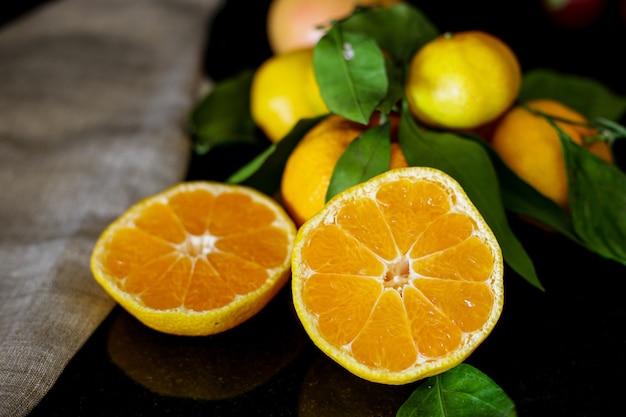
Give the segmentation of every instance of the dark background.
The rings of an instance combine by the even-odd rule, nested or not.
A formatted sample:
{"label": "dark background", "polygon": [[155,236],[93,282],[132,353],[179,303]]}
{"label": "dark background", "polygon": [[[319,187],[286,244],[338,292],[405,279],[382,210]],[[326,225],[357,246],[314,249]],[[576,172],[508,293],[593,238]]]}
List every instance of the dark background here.
{"label": "dark background", "polygon": [[[308,341],[293,320],[287,288],[258,317],[238,331],[201,340],[160,335],[139,325],[120,308],[116,308],[69,364],[55,385],[31,416],[144,416],[179,415],[228,416],[391,415],[413,387],[388,387],[364,384],[332,366]],[[626,274],[626,267],[587,252],[560,236],[540,230],[512,216],[511,225],[531,256],[546,291],[541,293],[512,271],[506,270],[505,310],[494,331],[467,361],[495,380],[515,402],[519,416],[606,416],[619,414],[623,409],[623,375],[626,370],[626,309],[621,291]],[[540,66],[596,78],[618,94],[626,95],[624,51],[626,25],[619,14],[617,1],[610,1],[603,17],[589,28],[564,30],[548,20],[537,1],[414,1],[442,32],[480,29],[498,36],[513,48],[525,71]],[[205,72],[217,81],[245,68],[258,66],[270,53],[265,38],[264,18],[268,1],[230,0],[210,24]],[[200,392],[185,398],[185,384],[208,384],[206,377],[220,380],[224,390],[233,392],[245,382],[228,380],[227,375],[256,373],[260,385],[229,398],[215,399],[214,393]],[[17,4],[1,6],[1,24],[8,24],[44,2],[23,0]],[[113,359],[112,346],[126,346],[137,366],[129,370]],[[158,393],[147,381],[168,381],[171,385]],[[286,341],[290,349],[268,343],[268,339],[280,341],[287,334],[296,335]],[[275,364],[273,370],[258,370],[259,363]],[[191,166],[190,179],[202,172]],[[196,368],[199,374],[189,375],[189,368]],[[211,161],[194,159],[192,165]],[[245,351],[245,345],[254,350],[255,354]],[[137,378],[138,369],[145,378]]]}
{"label": "dark background", "polygon": [[[624,78],[625,63],[622,58],[625,48],[626,23],[620,15],[618,0],[608,0],[605,12],[593,25],[580,29],[568,29],[557,26],[544,13],[539,0],[512,0],[506,1],[484,0],[467,1],[455,0],[421,1],[411,0],[441,31],[457,31],[479,29],[497,35],[514,50],[525,70],[537,67],[548,67],[567,72],[594,77],[609,83],[610,87],[618,93],[626,93],[626,82]],[[220,79],[238,69],[259,65],[270,53],[265,36],[265,20],[257,17],[266,15],[268,1],[229,0],[223,15],[217,16],[213,24],[206,68],[213,78]]]}

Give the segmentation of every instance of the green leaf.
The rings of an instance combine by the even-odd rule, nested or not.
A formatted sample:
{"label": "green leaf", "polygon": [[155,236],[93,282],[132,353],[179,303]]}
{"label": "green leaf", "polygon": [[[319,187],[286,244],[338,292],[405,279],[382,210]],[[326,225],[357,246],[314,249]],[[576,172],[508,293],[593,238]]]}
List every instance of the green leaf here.
{"label": "green leaf", "polygon": [[[606,140],[611,150],[616,140],[626,138],[626,127],[623,126],[614,121],[601,117],[597,117],[592,120],[592,124],[594,128],[598,129],[600,133],[595,139]],[[585,138],[586,142],[590,138]]]}
{"label": "green leaf", "polygon": [[409,4],[403,3],[388,7],[365,7],[359,8],[350,16],[333,24],[339,31],[365,34],[376,42],[384,53],[388,83],[387,93],[377,107],[382,113],[387,113],[397,109],[398,102],[404,97],[404,69],[417,50],[425,44],[439,35],[439,31],[420,10]]}
{"label": "green leaf", "polygon": [[447,132],[427,131],[419,128],[405,105],[399,129],[399,142],[408,163],[415,166],[428,166],[442,170],[457,180],[493,231],[501,247],[505,262],[527,281],[539,289],[543,289],[531,259],[509,226],[500,194],[500,188],[495,170],[487,153],[481,145],[455,134]]}
{"label": "green leaf", "polygon": [[507,210],[537,221],[569,238],[577,243],[582,244],[574,231],[569,216],[554,202],[540,193],[534,188],[523,180],[509,168],[491,146],[483,140],[474,136],[468,135],[467,139],[472,140],[481,145],[487,152],[497,173],[503,204]]}
{"label": "green leaf", "polygon": [[611,259],[626,265],[626,176],[618,167],[603,160],[584,148],[574,143],[557,125],[553,123],[554,127],[558,130],[568,174],[570,210],[574,229],[589,249],[606,258]]}
{"label": "green leaf", "polygon": [[271,196],[280,189],[280,184],[285,164],[289,156],[304,135],[321,120],[326,116],[321,117],[306,119],[301,119],[291,131],[282,139],[278,142],[272,144],[252,160],[237,171],[228,178],[227,182],[247,185],[255,188]]}
{"label": "green leaf", "polygon": [[382,8],[366,8],[338,23],[342,29],[366,34],[375,40],[381,48],[392,55],[394,59],[404,63],[409,62],[415,52],[425,44],[439,35],[439,31],[435,26],[419,9],[407,3],[401,3],[390,7]]}
{"label": "green leaf", "polygon": [[393,62],[389,59],[385,58],[387,76],[389,84],[387,94],[376,109],[385,114],[388,114],[393,111],[399,112],[400,110],[399,105],[405,94],[404,89],[403,73],[401,69],[393,64]]}
{"label": "green leaf", "polygon": [[521,104],[531,99],[548,98],[556,100],[578,111],[589,119],[601,117],[615,121],[619,120],[626,112],[626,97],[622,97],[615,94],[604,85],[594,79],[581,76],[567,74],[547,69],[535,69],[525,74],[518,100]]}
{"label": "green leaf", "polygon": [[320,87],[321,94],[330,111],[343,116],[358,123],[366,124],[374,110],[387,94],[388,84],[385,61],[382,52],[374,40],[359,32],[345,31],[334,25],[320,40],[315,46],[313,59],[316,78]]}
{"label": "green leaf", "polygon": [[327,201],[335,195],[345,189],[369,179],[388,170],[389,166],[391,153],[390,138],[390,131],[389,122],[369,129],[351,142],[339,159],[334,169],[327,192],[326,197]]}
{"label": "green leaf", "polygon": [[426,379],[411,395],[398,411],[396,417],[473,417],[477,416],[486,417],[516,417],[517,415],[514,402],[510,398],[492,379],[472,366],[465,364],[461,364],[446,372]]}
{"label": "green leaf", "polygon": [[249,109],[249,93],[254,70],[246,70],[234,76],[217,83],[196,106],[191,112],[188,119],[188,131],[191,137],[194,152],[198,154],[205,154],[217,145],[240,143],[254,143],[260,141],[256,135],[256,126],[251,117]]}

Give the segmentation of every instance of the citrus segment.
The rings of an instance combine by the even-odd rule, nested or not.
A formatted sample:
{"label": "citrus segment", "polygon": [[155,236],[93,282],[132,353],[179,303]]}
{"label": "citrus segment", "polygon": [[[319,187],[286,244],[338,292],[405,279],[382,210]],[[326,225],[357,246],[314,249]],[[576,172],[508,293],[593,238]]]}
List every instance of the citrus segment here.
{"label": "citrus segment", "polygon": [[[337,218],[337,224],[364,245],[372,251],[387,260],[393,260],[398,256],[398,252],[388,225],[380,210],[377,210],[375,200],[364,199],[345,206],[340,209]],[[356,222],[352,219],[371,216],[367,224]]]}
{"label": "citrus segment", "polygon": [[156,203],[146,208],[146,209],[135,221],[136,227],[152,235],[169,242],[180,243],[184,241],[186,237],[183,225],[176,218],[176,214],[164,204],[160,203]]}
{"label": "citrus segment", "polygon": [[[307,264],[314,270],[318,272],[322,272],[371,276],[377,276],[384,272],[384,265],[380,262],[375,253],[371,251],[354,238],[350,236],[339,226],[334,224],[320,226],[317,230],[312,230],[308,238],[310,244],[302,247],[303,255],[307,260]],[[337,251],[337,247],[351,247],[351,252],[349,257],[344,256],[344,253]]]}
{"label": "citrus segment", "polygon": [[235,185],[199,181],[179,184],[138,203],[109,225],[97,241],[92,252],[91,267],[95,278],[114,299],[146,325],[162,332],[184,335],[205,335],[220,332],[233,327],[255,314],[273,297],[289,278],[290,256],[296,227],[277,202],[251,188]]}
{"label": "citrus segment", "polygon": [[457,182],[439,170],[421,167],[410,167],[390,170],[338,194],[317,214],[303,224],[297,234],[292,257],[292,294],[297,314],[310,337],[320,349],[351,372],[370,381],[391,384],[403,384],[445,371],[464,360],[493,329],[501,313],[503,301],[503,262],[499,245],[490,229]]}
{"label": "citrus segment", "polygon": [[491,307],[493,303],[493,296],[488,287],[482,283],[458,281],[419,279],[414,284],[416,288],[424,294],[434,305],[438,306],[445,315],[463,332],[472,332],[478,330],[485,323],[491,311]]}
{"label": "citrus segment", "polygon": [[304,290],[303,296],[310,311],[319,317],[320,330],[329,337],[330,342],[339,346],[347,344],[357,336],[363,327],[382,292],[379,284],[373,279],[365,279],[356,276],[335,274],[315,274],[310,277],[308,285]]}
{"label": "citrus segment", "polygon": [[494,260],[490,249],[485,246],[482,240],[475,236],[471,236],[466,239],[460,244],[450,247],[428,256],[419,258],[413,261],[412,268],[421,275],[436,278],[440,278],[466,280],[474,281],[487,279],[491,273]]}
{"label": "citrus segment", "polygon": [[180,220],[183,228],[193,235],[202,235],[206,229],[212,212],[212,208],[215,200],[215,194],[201,189],[196,190],[189,190],[188,192],[172,195],[169,200],[168,204],[170,208]]}
{"label": "citrus segment", "polygon": [[407,312],[407,316],[410,317],[411,333],[414,340],[417,340],[416,349],[426,357],[440,357],[452,350],[461,343],[462,333],[459,327],[447,316],[441,311],[433,308],[433,302],[426,297],[422,291],[412,287],[408,287],[403,292],[404,304]]}
{"label": "citrus segment", "polygon": [[417,353],[411,334],[407,315],[400,295],[395,291],[384,291],[378,300],[360,333],[351,343],[351,350],[356,360],[368,367],[379,369],[383,368],[391,372],[399,372],[411,366],[417,360]]}
{"label": "citrus segment", "polygon": [[449,211],[449,199],[444,190],[435,183],[425,182],[416,182],[405,180],[401,180],[390,184],[382,184],[377,194],[378,204],[395,238],[399,252],[406,253],[431,221]]}
{"label": "citrus segment", "polygon": [[473,222],[470,217],[459,213],[447,213],[440,216],[431,223],[429,225],[415,243],[411,251],[411,258],[419,258],[454,246],[469,238],[475,227]]}

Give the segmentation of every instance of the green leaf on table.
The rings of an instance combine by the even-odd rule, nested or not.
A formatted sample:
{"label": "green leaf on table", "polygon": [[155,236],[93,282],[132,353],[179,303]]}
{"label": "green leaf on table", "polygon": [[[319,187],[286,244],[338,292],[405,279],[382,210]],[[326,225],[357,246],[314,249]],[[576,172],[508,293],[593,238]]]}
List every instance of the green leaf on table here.
{"label": "green leaf on table", "polygon": [[521,276],[537,288],[543,289],[537,275],[532,261],[521,243],[510,228],[502,201],[498,179],[495,170],[487,153],[482,146],[468,139],[449,132],[428,131],[420,128],[410,114],[405,104],[399,130],[399,142],[408,164],[414,166],[428,166],[442,170],[457,180],[490,227],[498,241],[503,253],[504,261]]}
{"label": "green leaf on table", "polygon": [[256,126],[251,117],[249,109],[249,93],[254,70],[246,70],[232,77],[216,83],[213,87],[195,107],[189,115],[187,127],[192,140],[193,151],[200,155],[205,154],[217,145],[240,143],[254,143],[259,140],[256,134]]}
{"label": "green leaf on table", "polygon": [[568,174],[570,210],[574,229],[589,249],[602,256],[626,265],[626,175],[616,166],[603,160],[584,148],[574,143],[557,125],[553,123],[554,127],[558,130],[565,159]]}
{"label": "green leaf on table", "polygon": [[390,127],[388,121],[387,123],[368,129],[350,143],[336,164],[330,181],[326,196],[326,200],[328,200],[338,193],[345,189],[369,179],[388,170],[391,156],[390,135]]}
{"label": "green leaf on table", "polygon": [[367,124],[373,112],[385,97],[388,89],[388,80],[386,70],[386,64],[382,52],[374,40],[362,33],[358,32],[345,31],[333,25],[315,46],[313,56],[315,73],[322,97],[331,112],[345,117],[358,123]]}
{"label": "green leaf on table", "polygon": [[477,369],[467,364],[461,364],[439,375],[427,378],[410,396],[397,412],[396,417],[419,417],[423,416],[434,417],[516,417],[517,413],[514,402],[492,379]]}
{"label": "green leaf on table", "polygon": [[503,204],[507,210],[537,221],[569,238],[577,243],[581,243],[574,231],[569,216],[555,203],[523,180],[509,168],[491,146],[483,140],[474,136],[467,136],[467,140],[472,140],[483,147],[487,152],[497,173]]}
{"label": "green leaf on table", "polygon": [[518,100],[521,104],[533,99],[547,98],[556,100],[576,110],[589,119],[601,117],[615,121],[619,120],[626,112],[626,98],[615,94],[604,85],[594,79],[582,76],[566,74],[548,69],[535,69],[527,72],[524,77]]}
{"label": "green leaf on table", "polygon": [[409,62],[415,52],[425,44],[439,35],[440,33],[436,26],[417,8],[407,3],[401,3],[393,6],[382,8],[365,8],[359,12],[355,13],[338,24],[342,29],[366,34],[375,40],[382,49],[392,55],[395,60],[405,63]]}
{"label": "green leaf on table", "polygon": [[269,195],[273,194],[280,189],[280,184],[284,167],[289,156],[304,135],[321,120],[327,116],[322,116],[314,118],[300,120],[292,130],[282,139],[278,142],[272,144],[247,164],[242,167],[228,178],[226,182],[247,185],[257,189]]}

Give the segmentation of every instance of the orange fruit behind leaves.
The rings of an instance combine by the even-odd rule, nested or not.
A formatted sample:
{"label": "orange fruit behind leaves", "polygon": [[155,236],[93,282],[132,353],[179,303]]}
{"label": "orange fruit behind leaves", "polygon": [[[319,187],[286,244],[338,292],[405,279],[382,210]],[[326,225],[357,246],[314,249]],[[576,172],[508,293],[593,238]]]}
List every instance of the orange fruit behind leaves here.
{"label": "orange fruit behind leaves", "polygon": [[323,35],[333,20],[347,17],[354,11],[357,6],[388,6],[402,2],[400,0],[272,0],[267,14],[267,34],[270,47],[274,54],[279,54],[296,49],[313,47]]}
{"label": "orange fruit behind leaves", "polygon": [[291,250],[296,227],[277,202],[254,190],[243,186],[198,181],[179,184],[137,203],[108,226],[96,243],[92,252],[91,267],[96,280],[118,303],[139,320],[155,330],[178,335],[209,335],[229,329],[248,319],[262,309],[289,279]]}
{"label": "orange fruit behind leaves", "polygon": [[496,324],[503,306],[503,262],[500,248],[492,232],[457,182],[439,170],[421,167],[393,169],[338,194],[317,214],[307,221],[298,231],[292,255],[292,294],[296,311],[307,333],[320,349],[352,373],[373,382],[392,384],[403,384],[442,372],[462,362],[487,336]]}
{"label": "orange fruit behind leaves", "polygon": [[[557,131],[545,118],[518,105],[509,111],[496,125],[491,138],[491,143],[494,149],[508,166],[523,180],[564,209],[568,208],[568,183],[561,146]],[[553,117],[564,120],[554,122],[577,144],[585,147],[598,156],[608,162],[612,162],[612,156],[607,142],[596,142],[590,145],[585,145],[584,138],[596,135],[596,130],[576,123],[588,123],[583,115],[559,102],[551,99],[530,100],[526,106]],[[569,120],[575,124],[564,122]]]}
{"label": "orange fruit behind leaves", "polygon": [[[335,166],[337,162],[350,143],[365,131],[368,127],[352,121],[338,115],[331,115],[320,122],[307,133],[296,146],[288,158],[282,175],[281,188],[281,195],[283,204],[298,226],[319,211],[326,202],[326,195]],[[392,168],[408,166],[398,143],[392,142],[390,166]]]}

